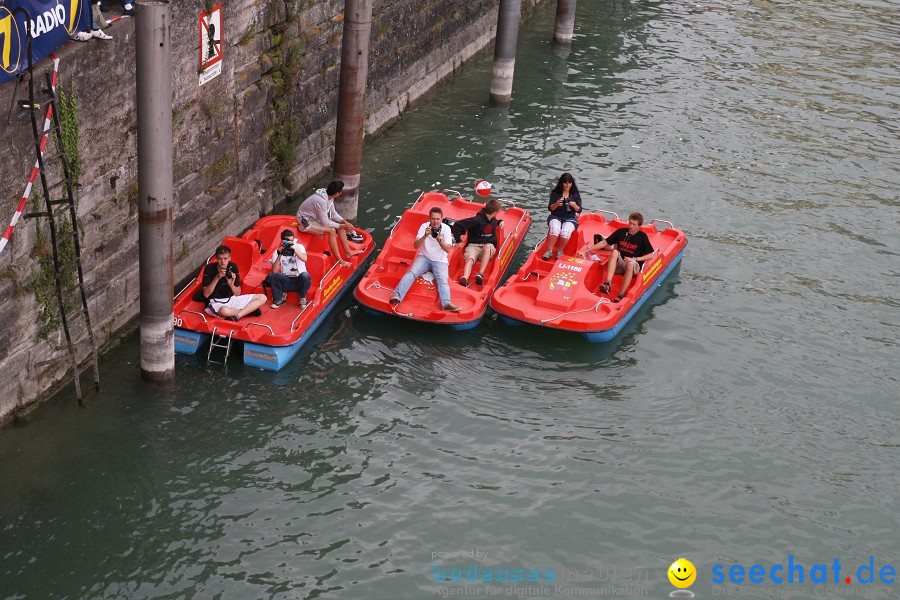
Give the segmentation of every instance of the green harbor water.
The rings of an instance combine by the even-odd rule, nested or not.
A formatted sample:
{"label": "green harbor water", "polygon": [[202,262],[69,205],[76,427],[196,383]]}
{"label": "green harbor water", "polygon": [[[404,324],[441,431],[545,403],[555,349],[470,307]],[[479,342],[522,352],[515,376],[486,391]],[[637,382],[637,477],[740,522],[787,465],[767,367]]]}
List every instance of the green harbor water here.
{"label": "green harbor water", "polygon": [[[587,207],[670,220],[689,236],[683,261],[617,339],[602,345],[543,329],[506,326],[491,312],[476,329],[460,333],[362,313],[348,295],[303,351],[280,373],[263,372],[232,361],[225,372],[196,357],[176,357],[176,385],[165,391],[141,384],[136,335],[101,360],[103,390],[81,410],[68,389],[25,424],[0,430],[0,598],[414,599],[462,594],[514,598],[595,596],[669,597],[668,565],[683,555],[696,566],[695,597],[748,593],[760,598],[897,598],[900,586],[877,580],[883,564],[900,571],[900,419],[898,375],[900,327],[900,178],[898,174],[900,5],[894,1],[678,2],[578,0],[575,40],[569,52],[551,46],[555,1],[546,3],[521,27],[512,104],[507,109],[487,105],[491,57],[484,55],[365,149],[360,221],[382,243],[395,219],[423,190],[450,187],[470,195],[475,179],[491,180],[496,194],[531,209],[535,221],[524,244],[532,248],[544,234],[547,195],[561,171],[573,172]],[[484,569],[554,571],[554,582],[483,582]],[[806,568],[806,582],[776,585],[769,568],[791,557]],[[764,567],[764,583],[730,584],[727,572],[733,564]],[[856,570],[872,557],[876,581],[863,585]],[[815,564],[828,565],[827,584],[810,580]],[[434,581],[470,574],[475,564],[477,582]],[[714,566],[722,565],[726,582],[714,583]],[[522,264],[528,249],[522,245],[510,272]],[[844,569],[835,583],[831,566],[837,558]]]}

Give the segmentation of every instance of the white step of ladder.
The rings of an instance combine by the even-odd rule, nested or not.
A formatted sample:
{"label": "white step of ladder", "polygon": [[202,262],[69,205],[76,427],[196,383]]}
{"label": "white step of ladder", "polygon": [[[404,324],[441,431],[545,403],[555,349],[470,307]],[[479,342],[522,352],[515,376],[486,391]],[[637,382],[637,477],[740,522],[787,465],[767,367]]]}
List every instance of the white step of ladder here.
{"label": "white step of ladder", "polygon": [[[229,356],[232,342],[232,336],[235,330],[230,330],[227,336],[226,335],[217,333],[217,327],[214,327],[208,352],[207,363],[226,364]],[[211,360],[211,356],[214,348],[221,348],[225,350],[224,360],[220,362]]]}

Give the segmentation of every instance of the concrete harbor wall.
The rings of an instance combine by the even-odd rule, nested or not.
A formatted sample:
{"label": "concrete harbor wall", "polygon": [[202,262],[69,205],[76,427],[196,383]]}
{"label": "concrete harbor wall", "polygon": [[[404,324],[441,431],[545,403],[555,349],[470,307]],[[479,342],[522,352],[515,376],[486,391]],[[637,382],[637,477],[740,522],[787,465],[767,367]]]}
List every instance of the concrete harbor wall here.
{"label": "concrete harbor wall", "polygon": [[[213,4],[202,0],[171,2],[174,75],[175,280],[180,281],[196,271],[224,235],[238,235],[260,217],[271,212],[292,192],[303,190],[330,167],[333,151],[343,12],[343,0],[233,0],[223,3],[223,67],[220,76],[199,86],[199,13]],[[66,109],[77,125],[77,159],[82,167],[76,194],[86,285],[94,331],[100,345],[107,349],[135,326],[139,308],[137,257],[137,178],[133,19],[123,18],[107,30],[114,39],[70,43],[60,51],[60,83]],[[366,110],[366,133],[373,136],[391,125],[410,107],[479,52],[491,46],[499,0],[376,0],[374,4]],[[65,342],[58,327],[46,219],[20,221],[0,261],[0,424],[24,414],[66,383],[69,364]],[[9,223],[36,159],[30,121],[26,118],[12,124],[2,121],[0,176],[3,193],[0,214],[3,228]],[[14,96],[12,81],[0,86],[0,101],[5,112]],[[531,0],[522,9],[526,13],[542,0]],[[49,68],[49,61],[41,62],[41,73]]]}

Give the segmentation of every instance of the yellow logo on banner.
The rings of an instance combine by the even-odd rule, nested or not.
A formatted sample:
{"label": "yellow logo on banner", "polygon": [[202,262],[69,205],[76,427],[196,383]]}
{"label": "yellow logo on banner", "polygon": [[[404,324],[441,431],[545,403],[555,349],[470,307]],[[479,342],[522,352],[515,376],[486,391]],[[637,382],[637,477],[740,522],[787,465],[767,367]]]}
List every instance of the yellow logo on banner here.
{"label": "yellow logo on banner", "polygon": [[[12,14],[7,8],[0,6],[0,35],[2,46],[0,46],[0,66],[8,73],[13,73],[17,71],[21,54],[21,37],[19,33],[19,27]],[[12,49],[14,39],[17,53],[15,61],[11,62]],[[13,36],[13,27],[15,27],[15,36]]]}
{"label": "yellow logo on banner", "polygon": [[[77,31],[78,17],[80,13],[81,5],[81,0],[67,0],[69,7],[69,11],[68,20],[66,26],[66,30],[69,35],[74,35]],[[60,0],[57,0],[57,4],[60,5]]]}

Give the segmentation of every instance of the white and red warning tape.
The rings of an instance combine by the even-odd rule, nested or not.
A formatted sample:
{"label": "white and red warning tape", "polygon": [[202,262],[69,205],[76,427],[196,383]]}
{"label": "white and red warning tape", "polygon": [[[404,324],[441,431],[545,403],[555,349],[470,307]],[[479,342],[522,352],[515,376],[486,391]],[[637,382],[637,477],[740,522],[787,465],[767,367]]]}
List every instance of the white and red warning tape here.
{"label": "white and red warning tape", "polygon": [[[36,159],[32,172],[16,211],[12,218],[11,222],[0,241],[0,254],[4,250],[10,239],[14,229],[31,195],[33,185],[40,171],[40,159]],[[53,109],[53,104],[48,104],[46,112],[42,138],[40,144],[40,153],[42,158],[49,139],[48,132],[52,123]],[[52,92],[55,96],[60,59],[51,53],[50,57],[53,61],[53,71],[51,81]]]}

